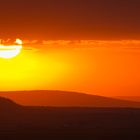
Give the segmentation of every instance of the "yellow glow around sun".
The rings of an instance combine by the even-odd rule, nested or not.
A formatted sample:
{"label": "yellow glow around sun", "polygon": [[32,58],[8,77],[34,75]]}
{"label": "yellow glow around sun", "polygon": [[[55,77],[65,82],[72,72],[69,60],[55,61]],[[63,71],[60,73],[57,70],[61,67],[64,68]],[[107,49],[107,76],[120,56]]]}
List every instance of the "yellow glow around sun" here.
{"label": "yellow glow around sun", "polygon": [[15,45],[8,45],[0,44],[0,58],[3,58],[8,59],[12,58],[16,56],[21,52],[22,46],[22,40],[18,39],[17,38],[14,44]]}

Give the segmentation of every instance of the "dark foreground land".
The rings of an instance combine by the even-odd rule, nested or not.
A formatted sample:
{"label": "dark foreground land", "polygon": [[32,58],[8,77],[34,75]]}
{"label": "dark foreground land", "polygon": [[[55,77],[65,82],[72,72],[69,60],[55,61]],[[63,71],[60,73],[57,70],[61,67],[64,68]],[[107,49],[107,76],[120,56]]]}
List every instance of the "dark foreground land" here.
{"label": "dark foreground land", "polygon": [[0,139],[4,140],[7,139],[28,140],[33,140],[40,139],[38,140],[47,139],[52,140],[57,139],[55,140],[61,139],[68,140],[66,139],[77,140],[82,139],[89,140],[93,139],[94,140],[104,140],[108,139],[115,140],[124,140],[128,139],[133,140],[140,140],[140,109],[128,108],[73,108],[68,108],[61,107],[57,108],[53,107],[54,108],[48,107],[26,107],[20,106],[7,99],[0,99]]}

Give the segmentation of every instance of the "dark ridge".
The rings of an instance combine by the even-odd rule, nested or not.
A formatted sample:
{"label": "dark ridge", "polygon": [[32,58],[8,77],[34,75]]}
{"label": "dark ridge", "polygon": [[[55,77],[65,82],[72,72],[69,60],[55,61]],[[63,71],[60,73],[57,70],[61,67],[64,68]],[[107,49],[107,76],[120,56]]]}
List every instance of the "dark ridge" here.
{"label": "dark ridge", "polygon": [[7,98],[1,97],[0,98],[0,111],[5,110],[11,110],[15,109],[14,110],[22,107],[13,101]]}
{"label": "dark ridge", "polygon": [[60,107],[128,107],[140,108],[140,102],[137,102],[124,100],[112,98],[99,96],[95,95],[80,93],[75,92],[59,91],[55,90],[57,91],[46,90],[44,91],[38,90],[40,91],[20,91],[4,92],[0,92],[0,96],[2,96],[10,99],[17,102],[19,104],[25,105],[28,106],[41,106]]}
{"label": "dark ridge", "polygon": [[[36,95],[41,94],[42,95],[47,95],[48,99],[46,99],[46,96],[41,97],[42,101],[45,97],[45,103],[49,102],[49,104],[54,105],[56,103],[50,103],[49,101],[52,97],[59,98],[59,102],[57,100],[58,107],[29,107],[21,106],[9,99],[0,97],[0,137],[2,140],[9,139],[18,139],[22,140],[29,139],[34,140],[47,139],[54,140],[59,139],[64,140],[68,139],[72,140],[83,139],[88,140],[92,139],[105,140],[134,140],[140,139],[140,108],[118,108],[112,107],[117,105],[120,106],[130,106],[139,105],[139,103],[133,104],[136,102],[129,102],[103,97],[83,94],[70,92],[48,91],[35,91],[29,92],[22,92],[8,92],[11,96],[13,93],[17,96],[18,95],[23,98],[23,94],[27,95],[25,99],[32,97],[31,100],[34,96],[35,93],[36,100],[38,99]],[[81,107],[73,107],[69,105],[68,99],[75,105],[79,106]],[[106,106],[100,107],[102,105],[111,106],[111,108],[104,107]],[[64,107],[60,107],[60,105],[68,105]],[[101,101],[105,101],[104,104],[101,104]],[[76,105],[76,102],[79,98],[79,101]],[[86,104],[88,100],[90,104]],[[66,96],[63,100],[61,98]],[[65,99],[65,102],[60,102],[64,100]],[[99,108],[95,108],[95,104],[97,107]],[[91,101],[93,102],[91,105]]]}

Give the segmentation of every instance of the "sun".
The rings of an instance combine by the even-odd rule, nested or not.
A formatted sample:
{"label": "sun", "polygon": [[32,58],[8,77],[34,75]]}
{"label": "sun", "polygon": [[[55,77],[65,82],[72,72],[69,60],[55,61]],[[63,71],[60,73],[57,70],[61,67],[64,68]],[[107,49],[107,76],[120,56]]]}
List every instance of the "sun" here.
{"label": "sun", "polygon": [[18,39],[16,39],[15,43],[12,45],[8,45],[0,44],[0,58],[9,59],[14,57],[18,55],[18,53],[19,55],[22,49],[22,40]]}

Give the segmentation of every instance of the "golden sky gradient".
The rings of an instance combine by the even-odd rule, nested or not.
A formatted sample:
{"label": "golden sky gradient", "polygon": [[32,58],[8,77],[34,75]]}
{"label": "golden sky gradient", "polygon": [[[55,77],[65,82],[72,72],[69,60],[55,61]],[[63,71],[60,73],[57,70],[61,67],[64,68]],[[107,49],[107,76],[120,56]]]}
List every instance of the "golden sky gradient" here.
{"label": "golden sky gradient", "polygon": [[44,90],[62,90],[83,92],[101,95],[105,96],[134,95],[140,95],[140,58],[140,40],[123,40],[119,41],[89,40],[46,40],[42,41],[32,40],[23,40],[23,49],[20,54],[15,57],[11,59],[0,59],[0,66],[1,64],[0,73],[0,90],[4,90],[8,91],[15,90],[35,90],[39,89]]}

